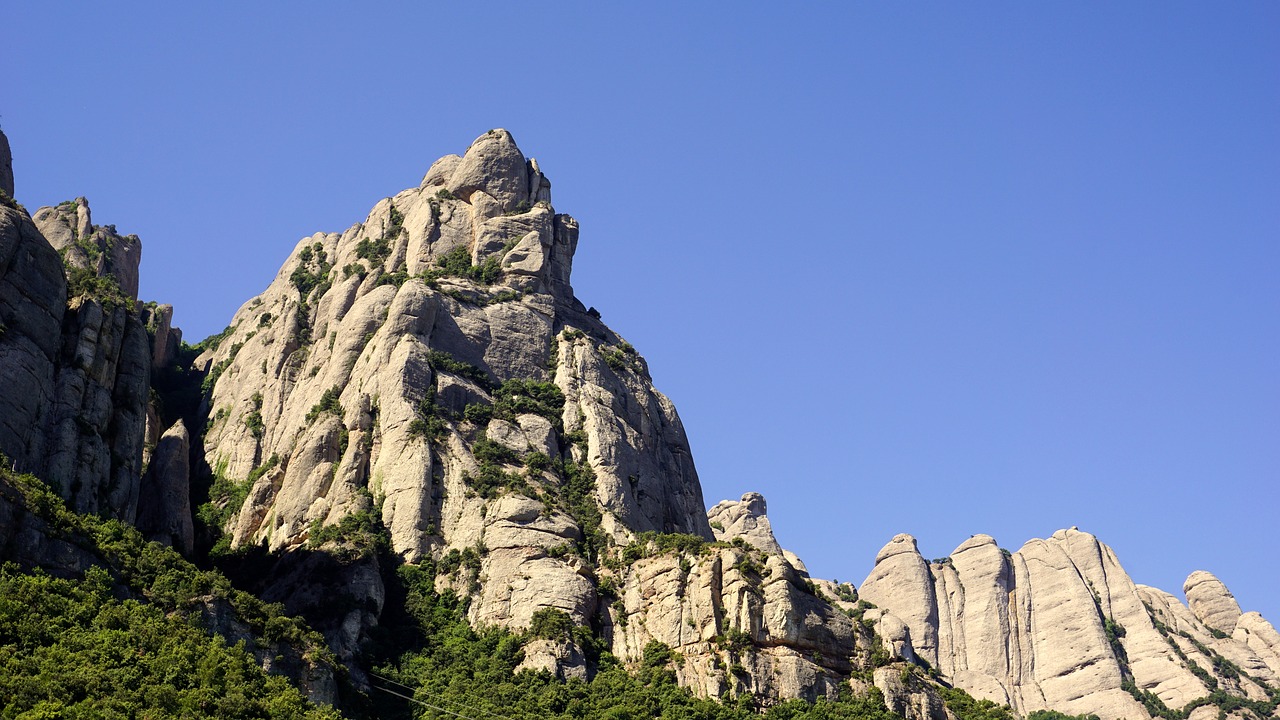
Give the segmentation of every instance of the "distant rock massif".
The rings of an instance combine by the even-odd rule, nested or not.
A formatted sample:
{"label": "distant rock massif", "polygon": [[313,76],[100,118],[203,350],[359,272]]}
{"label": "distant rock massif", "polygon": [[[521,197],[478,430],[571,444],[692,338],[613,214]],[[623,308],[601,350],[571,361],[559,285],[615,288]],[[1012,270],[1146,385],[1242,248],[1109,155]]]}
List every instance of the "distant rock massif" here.
{"label": "distant rock massif", "polygon": [[[1110,548],[1083,531],[1064,530],[1010,553],[978,534],[940,561],[926,562],[909,535],[893,537],[860,587],[811,578],[800,559],[779,546],[758,493],[706,509],[685,431],[672,403],[653,386],[644,359],[575,297],[570,281],[579,223],[552,207],[550,181],[502,129],[431,165],[420,185],[377,203],[362,223],[302,239],[266,291],[241,306],[224,332],[194,347],[183,345],[170,307],[137,301],[140,240],[93,223],[83,198],[28,214],[16,204],[7,139],[0,146],[0,448],[18,469],[43,477],[75,510],[123,519],[187,555],[252,550],[276,559],[276,570],[261,579],[263,597],[327,618],[315,621],[339,659],[351,663],[388,602],[370,537],[384,529],[392,552],[409,563],[433,562],[437,587],[468,596],[471,623],[523,629],[551,610],[595,631],[614,655],[636,663],[655,640],[679,652],[678,679],[701,695],[812,699],[878,687],[892,710],[908,718],[951,717],[943,697],[952,686],[1027,715],[1039,709],[1120,718],[1274,715],[1280,687],[1280,634],[1257,613],[1243,613],[1223,584],[1204,571],[1187,578],[1185,605],[1166,592],[1133,583]],[[543,639],[526,646],[524,667],[580,678],[594,671],[575,642]],[[39,563],[42,542],[1,503],[0,556]]]}

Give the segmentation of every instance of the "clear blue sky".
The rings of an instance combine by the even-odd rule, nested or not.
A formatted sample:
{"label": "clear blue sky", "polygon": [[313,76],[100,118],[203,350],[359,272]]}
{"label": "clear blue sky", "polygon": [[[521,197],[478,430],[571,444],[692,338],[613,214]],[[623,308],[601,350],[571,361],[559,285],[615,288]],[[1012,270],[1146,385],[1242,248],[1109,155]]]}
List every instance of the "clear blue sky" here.
{"label": "clear blue sky", "polygon": [[944,556],[972,533],[989,532],[1008,548],[1074,524],[1110,543],[1135,579],[1177,593],[1190,570],[1216,572],[1244,605],[1280,623],[1280,4],[1272,3],[753,3],[607,4],[427,3],[35,4],[4,0],[0,121],[14,147],[18,199],[31,208],[85,194],[97,220],[143,237],[143,298],[172,303],[190,340],[221,330],[239,304],[264,288],[299,237],[360,222],[375,201],[417,183],[431,162],[493,127],[506,127],[552,179],[555,205],[583,225],[574,283],[580,298],[639,349],[685,419],[708,502],[763,491],[780,540],[802,556],[816,575],[861,582],[880,547],[899,531],[915,534],[926,557]]}

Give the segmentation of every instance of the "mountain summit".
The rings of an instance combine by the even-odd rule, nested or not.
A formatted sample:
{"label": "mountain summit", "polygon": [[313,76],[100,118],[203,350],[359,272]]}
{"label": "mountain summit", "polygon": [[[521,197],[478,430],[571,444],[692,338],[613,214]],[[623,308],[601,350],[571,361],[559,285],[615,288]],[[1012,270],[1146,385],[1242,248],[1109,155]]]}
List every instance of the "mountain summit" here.
{"label": "mountain summit", "polygon": [[[405,626],[412,640],[456,609],[461,625],[507,634],[494,648],[509,676],[589,680],[631,667],[661,694],[666,675],[701,696],[737,702],[728,712],[755,712],[795,698],[850,703],[916,720],[985,720],[1050,711],[1119,718],[1268,717],[1280,706],[1280,635],[1260,615],[1243,611],[1220,581],[1200,571],[1186,580],[1187,606],[1167,593],[1133,583],[1110,548],[1073,527],[1008,553],[986,535],[974,535],[947,558],[925,562],[910,534],[893,537],[860,587],[812,578],[800,559],[777,543],[763,496],[750,492],[707,510],[686,435],[674,407],[654,386],[640,353],[576,298],[570,281],[579,223],[552,206],[551,182],[505,130],[490,130],[459,154],[434,162],[419,185],[376,203],[362,223],[301,239],[268,288],[238,309],[226,330],[192,347],[182,343],[169,306],[138,302],[139,239],[93,223],[84,198],[28,213],[13,200],[7,139],[0,142],[0,447],[18,470],[37,474],[76,511],[119,519],[190,558],[222,567],[265,599],[309,620],[357,688],[372,688],[370,652]],[[216,593],[184,600],[208,632],[247,636],[263,669],[288,674],[316,700],[331,703],[340,694],[329,658],[314,653],[315,638],[243,600],[238,620]],[[74,539],[6,475],[0,478],[0,557],[74,576],[96,562],[84,536]],[[118,549],[98,552],[123,578],[147,563],[127,564]]]}

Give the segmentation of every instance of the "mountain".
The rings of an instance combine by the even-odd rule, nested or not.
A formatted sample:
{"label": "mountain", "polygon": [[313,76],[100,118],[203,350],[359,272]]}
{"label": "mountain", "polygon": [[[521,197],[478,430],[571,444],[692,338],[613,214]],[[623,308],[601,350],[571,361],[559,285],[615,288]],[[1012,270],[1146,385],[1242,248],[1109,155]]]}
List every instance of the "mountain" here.
{"label": "mountain", "polygon": [[[172,325],[173,309],[136,298],[140,240],[94,224],[83,198],[26,215],[7,184],[0,214],[0,411],[0,447],[18,469],[41,477],[76,511],[127,523],[314,626],[345,671],[348,682],[319,689],[297,662],[263,666],[289,675],[315,699],[363,714],[389,674],[421,693],[453,672],[472,677],[468,690],[437,688],[483,704],[524,680],[600,693],[579,699],[604,712],[619,682],[666,712],[726,717],[768,709],[777,717],[894,715],[916,719],[1002,718],[1051,711],[1105,718],[1274,716],[1280,700],[1280,637],[1257,613],[1241,613],[1225,588],[1208,574],[1193,575],[1186,589],[1189,605],[1129,580],[1110,549],[1085,533],[1064,530],[1010,554],[977,535],[947,558],[926,563],[909,535],[893,538],[860,588],[810,577],[801,559],[777,544],[762,496],[753,493],[706,508],[688,440],[674,405],[653,386],[644,358],[575,295],[570,281],[579,223],[552,206],[551,182],[502,129],[432,164],[419,185],[378,202],[361,223],[300,240],[268,288],[241,306],[223,332],[190,347]],[[3,557],[84,577],[93,559],[60,564],[42,529],[28,532],[9,519]],[[489,647],[503,668],[481,684],[471,652]],[[5,518],[39,515],[20,501]],[[534,714],[569,712],[553,702]],[[694,696],[727,701],[697,706]]]}

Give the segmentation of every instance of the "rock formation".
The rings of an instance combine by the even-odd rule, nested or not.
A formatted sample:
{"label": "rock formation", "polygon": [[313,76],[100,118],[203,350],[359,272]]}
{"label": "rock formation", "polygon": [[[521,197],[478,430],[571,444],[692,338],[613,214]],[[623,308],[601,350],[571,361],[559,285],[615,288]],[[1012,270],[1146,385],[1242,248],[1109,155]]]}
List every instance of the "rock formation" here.
{"label": "rock formation", "polygon": [[12,199],[15,193],[11,151],[8,140],[4,133],[0,130],[0,191]]}
{"label": "rock formation", "polygon": [[[471,622],[523,630],[546,618],[593,628],[606,648],[625,662],[639,662],[650,651],[677,652],[679,681],[703,695],[810,699],[878,687],[892,711],[910,720],[956,720],[945,699],[953,686],[1027,714],[1042,709],[1114,719],[1180,715],[1197,720],[1280,702],[1280,633],[1256,613],[1244,613],[1222,583],[1204,571],[1187,578],[1187,606],[1165,592],[1132,583],[1109,547],[1073,528],[1004,552],[990,536],[974,535],[943,560],[926,562],[909,534],[890,540],[861,588],[812,578],[799,558],[778,544],[762,495],[749,493],[706,510],[684,429],[672,403],[653,387],[644,359],[575,297],[570,278],[579,224],[552,207],[550,181],[504,130],[494,130],[431,165],[420,185],[378,202],[362,223],[302,239],[268,288],[238,309],[226,331],[185,349],[170,306],[137,303],[140,240],[94,224],[84,198],[28,214],[13,201],[8,143],[0,133],[0,387],[0,447],[15,467],[44,477],[77,510],[123,519],[184,553],[241,550],[223,561],[252,567],[259,596],[313,619],[358,685],[360,652],[387,603],[386,561],[432,568],[436,589],[465,597]],[[95,561],[42,524],[11,488],[0,487],[0,556],[72,573]],[[593,672],[588,654],[568,635],[528,641],[522,667],[580,679]],[[240,622],[211,601],[203,621],[232,638],[246,633]],[[331,677],[323,676],[313,695],[332,697]],[[371,551],[384,534],[397,558]],[[149,402],[153,384],[174,403]]]}
{"label": "rock formation", "polygon": [[160,437],[141,482],[141,496],[150,500],[141,505],[136,524],[147,536],[174,547],[188,557],[192,554],[194,542],[193,519],[190,504],[190,437],[183,420],[179,419]]}
{"label": "rock formation", "polygon": [[[136,236],[119,236],[113,226],[93,226],[88,204],[83,198],[37,211],[33,219],[11,202],[0,207],[0,384],[7,389],[0,397],[0,451],[9,456],[18,470],[34,472],[58,488],[73,509],[133,521],[137,513],[153,345],[136,301],[141,244]],[[3,160],[8,160],[6,139]]]}
{"label": "rock formation", "polygon": [[203,456],[222,478],[252,482],[245,502],[233,512],[225,529],[235,545],[264,543],[273,550],[300,547],[315,530],[361,512],[376,511],[390,532],[393,548],[410,560],[484,548],[476,575],[486,579],[471,612],[479,621],[523,627],[539,607],[560,608],[582,623],[595,612],[596,594],[582,553],[559,554],[562,547],[626,544],[637,531],[685,532],[711,538],[701,493],[682,426],[672,404],[653,388],[640,356],[574,299],[569,280],[578,224],[550,207],[549,183],[502,130],[480,136],[464,156],[435,162],[420,186],[379,202],[365,221],[340,234],[319,234],[302,240],[268,289],[238,310],[224,339],[198,360],[213,378]]}
{"label": "rock formation", "polygon": [[878,607],[866,613],[899,656],[916,658],[937,669],[943,678],[977,697],[1008,704],[1022,714],[1042,709],[1112,718],[1149,717],[1143,698],[1148,693],[1173,711],[1191,707],[1218,689],[1236,697],[1264,701],[1280,682],[1280,666],[1275,661],[1274,629],[1254,613],[1247,629],[1236,630],[1243,619],[1229,592],[1213,576],[1198,571],[1187,580],[1188,608],[1166,593],[1131,582],[1111,549],[1089,534],[1073,529],[1028,542],[1014,554],[1001,550],[990,536],[975,535],[942,561],[925,562],[910,535],[897,535],[877,556],[876,565],[860,588],[860,597]]}

